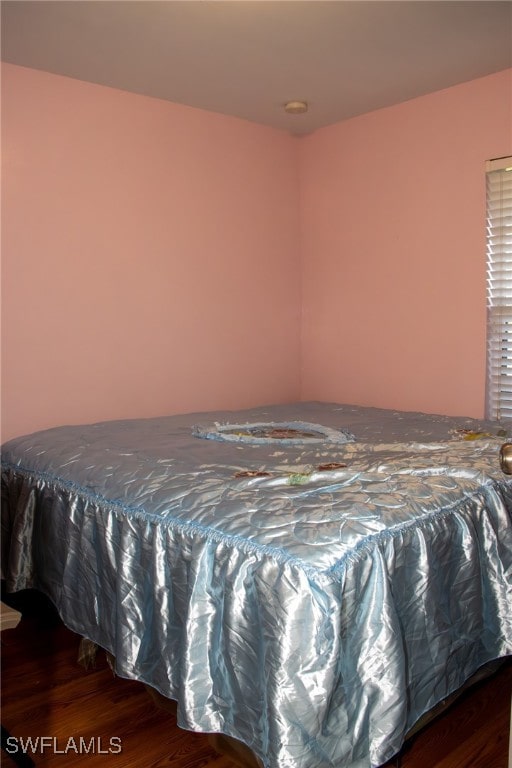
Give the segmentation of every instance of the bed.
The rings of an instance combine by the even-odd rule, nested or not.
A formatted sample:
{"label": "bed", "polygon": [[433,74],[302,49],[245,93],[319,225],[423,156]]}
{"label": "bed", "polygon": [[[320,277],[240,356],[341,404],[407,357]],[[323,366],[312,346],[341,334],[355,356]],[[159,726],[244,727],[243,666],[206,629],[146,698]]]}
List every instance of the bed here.
{"label": "bed", "polygon": [[399,751],[407,734],[425,714],[456,691],[484,665],[512,653],[512,480],[500,467],[500,450],[509,437],[508,428],[498,423],[328,403],[311,402],[54,428],[7,442],[2,451],[2,576],[9,591],[34,588],[49,596],[67,626],[114,656],[117,675],[140,680],[177,705],[179,726],[195,731],[223,734],[245,744],[265,768],[365,768],[382,765]]}

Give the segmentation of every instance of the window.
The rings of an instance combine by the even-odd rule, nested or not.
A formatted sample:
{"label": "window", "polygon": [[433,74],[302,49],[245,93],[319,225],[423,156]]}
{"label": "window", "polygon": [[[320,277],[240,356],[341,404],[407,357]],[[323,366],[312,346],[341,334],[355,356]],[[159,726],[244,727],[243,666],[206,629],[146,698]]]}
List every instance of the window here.
{"label": "window", "polygon": [[488,315],[487,338],[487,416],[493,419],[512,418],[512,157],[498,159],[487,162],[487,301]]}

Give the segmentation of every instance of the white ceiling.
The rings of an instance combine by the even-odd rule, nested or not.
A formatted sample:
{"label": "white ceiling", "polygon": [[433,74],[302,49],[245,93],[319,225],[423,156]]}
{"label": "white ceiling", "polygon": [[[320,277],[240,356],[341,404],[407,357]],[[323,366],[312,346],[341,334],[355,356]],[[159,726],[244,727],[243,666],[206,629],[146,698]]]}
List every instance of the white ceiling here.
{"label": "white ceiling", "polygon": [[[246,119],[301,135],[323,126],[501,70],[512,66],[512,0],[192,0],[2,0],[2,60]],[[285,115],[282,104],[295,99],[308,101],[310,110],[304,115]]]}

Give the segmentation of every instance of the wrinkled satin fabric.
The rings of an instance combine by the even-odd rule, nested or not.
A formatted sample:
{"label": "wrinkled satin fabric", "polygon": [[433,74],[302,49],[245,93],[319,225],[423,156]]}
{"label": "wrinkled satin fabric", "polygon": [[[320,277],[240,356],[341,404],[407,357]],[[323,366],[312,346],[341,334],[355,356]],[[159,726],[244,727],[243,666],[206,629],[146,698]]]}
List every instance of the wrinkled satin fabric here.
{"label": "wrinkled satin fabric", "polygon": [[[178,725],[191,730],[224,733],[245,742],[268,768],[368,768],[381,765],[398,752],[408,731],[424,713],[457,689],[484,663],[512,653],[512,481],[500,470],[499,451],[505,439],[502,424],[320,403],[298,403],[234,412],[221,412],[56,428],[10,441],[2,450],[2,567],[9,591],[35,587],[51,597],[66,625],[114,654],[118,675],[139,679],[178,702]],[[355,436],[353,441],[288,444],[284,441],[244,442],[203,439],[218,425],[303,421]]]}

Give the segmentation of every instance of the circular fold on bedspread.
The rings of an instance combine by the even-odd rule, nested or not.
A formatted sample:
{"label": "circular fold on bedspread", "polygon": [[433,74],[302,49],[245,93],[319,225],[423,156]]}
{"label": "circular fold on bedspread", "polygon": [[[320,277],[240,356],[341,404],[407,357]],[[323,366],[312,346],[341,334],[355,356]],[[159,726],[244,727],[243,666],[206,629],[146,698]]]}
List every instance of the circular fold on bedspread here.
{"label": "circular fold on bedspread", "polygon": [[343,443],[352,442],[356,439],[349,430],[331,428],[323,425],[313,423],[296,421],[286,422],[258,422],[234,424],[230,423],[221,424],[217,422],[207,425],[198,425],[193,427],[192,434],[196,437],[221,441],[238,442],[253,444],[274,444],[299,445],[325,443]]}

